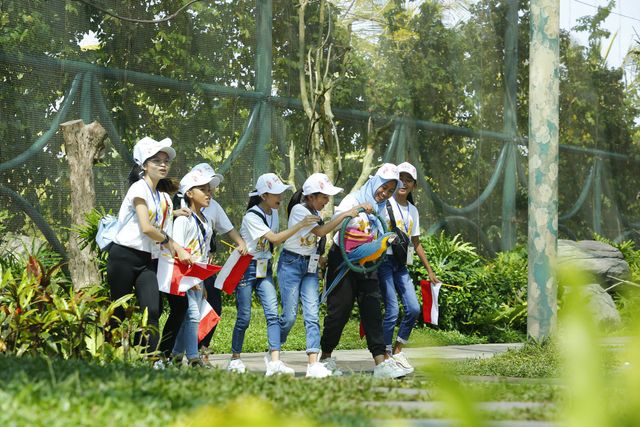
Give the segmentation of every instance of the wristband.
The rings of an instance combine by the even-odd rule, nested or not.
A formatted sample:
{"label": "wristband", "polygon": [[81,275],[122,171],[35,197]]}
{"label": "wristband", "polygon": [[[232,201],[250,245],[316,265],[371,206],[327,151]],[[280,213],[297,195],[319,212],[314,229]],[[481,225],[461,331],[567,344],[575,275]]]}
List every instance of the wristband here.
{"label": "wristband", "polygon": [[163,241],[160,242],[161,245],[164,245],[168,243],[170,239],[170,238],[167,233],[163,231],[162,233],[165,237]]}

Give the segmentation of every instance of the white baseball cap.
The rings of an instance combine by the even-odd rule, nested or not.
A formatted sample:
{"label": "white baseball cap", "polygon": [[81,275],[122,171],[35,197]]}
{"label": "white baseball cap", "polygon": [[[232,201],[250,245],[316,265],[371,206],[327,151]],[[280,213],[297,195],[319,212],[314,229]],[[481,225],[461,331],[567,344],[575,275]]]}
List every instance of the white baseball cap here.
{"label": "white baseball cap", "polygon": [[397,166],[399,173],[400,173],[404,172],[409,174],[414,180],[415,181],[417,181],[417,171],[415,167],[411,164],[407,162],[403,162]]}
{"label": "white baseball cap", "polygon": [[396,180],[397,184],[396,190],[403,187],[403,185],[399,178],[399,173],[398,168],[395,164],[389,163],[385,163],[378,169],[375,175],[380,177],[386,180]]}
{"label": "white baseball cap", "polygon": [[171,146],[173,141],[169,138],[165,138],[161,141],[157,141],[150,137],[145,136],[136,143],[133,150],[133,156],[134,160],[139,166],[143,165],[145,161],[156,154],[161,151],[165,152],[169,156],[169,160],[172,161],[176,156],[175,150]]}
{"label": "white baseball cap", "polygon": [[215,179],[219,183],[218,179],[213,172],[213,168],[209,167],[207,168],[201,167],[197,169],[195,167],[190,171],[181,179],[180,183],[179,192],[184,195],[192,188],[203,185],[208,184],[213,187],[213,183]]}
{"label": "white baseball cap", "polygon": [[314,173],[307,178],[302,187],[302,194],[305,196],[310,195],[316,193],[320,193],[332,196],[337,194],[343,191],[343,188],[337,187],[332,184],[329,179],[327,175],[322,173]]}
{"label": "white baseball cap", "polygon": [[291,185],[284,184],[276,174],[272,173],[268,173],[260,176],[257,181],[256,186],[256,190],[250,193],[249,192],[249,196],[254,196],[261,195],[267,193],[276,194],[280,194],[287,190],[291,188]]}
{"label": "white baseball cap", "polygon": [[201,171],[205,175],[213,177],[210,183],[211,189],[218,187],[220,183],[224,181],[223,175],[216,173],[213,167],[206,163],[201,163],[194,166],[191,170],[191,172],[197,171]]}

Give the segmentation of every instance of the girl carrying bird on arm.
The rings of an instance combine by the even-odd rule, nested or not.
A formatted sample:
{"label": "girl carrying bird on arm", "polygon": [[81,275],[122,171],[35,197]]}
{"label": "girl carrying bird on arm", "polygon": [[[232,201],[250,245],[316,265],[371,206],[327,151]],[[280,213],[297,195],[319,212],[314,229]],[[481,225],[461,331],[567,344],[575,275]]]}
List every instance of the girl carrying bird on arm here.
{"label": "girl carrying bird on arm", "polygon": [[[383,339],[381,298],[377,272],[361,273],[349,270],[342,270],[344,262],[339,246],[342,233],[336,233],[333,244],[329,252],[326,284],[332,283],[337,276],[344,272],[344,276],[327,296],[327,313],[324,320],[324,327],[321,339],[321,362],[336,375],[340,375],[335,358],[331,356],[338,344],[344,328],[349,318],[355,301],[358,301],[361,321],[365,330],[368,348],[375,361],[374,376],[384,378],[397,378],[405,375],[404,371],[398,367],[393,359],[385,360],[385,344]],[[401,185],[397,167],[392,164],[384,164],[364,185],[361,189],[346,196],[336,209],[334,217],[359,205],[368,204],[367,210],[351,220],[347,228],[347,232],[365,241],[372,241],[383,231],[377,219],[371,213],[382,215],[386,202]],[[351,249],[347,244],[347,250]]]}

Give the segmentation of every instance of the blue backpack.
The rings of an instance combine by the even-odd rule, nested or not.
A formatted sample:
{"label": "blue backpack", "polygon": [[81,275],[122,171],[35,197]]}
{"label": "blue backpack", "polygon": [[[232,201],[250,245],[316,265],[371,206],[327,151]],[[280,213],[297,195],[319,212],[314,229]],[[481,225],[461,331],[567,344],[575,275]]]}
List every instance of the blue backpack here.
{"label": "blue backpack", "polygon": [[97,244],[101,251],[109,251],[114,239],[121,229],[133,216],[133,212],[129,212],[129,213],[122,224],[118,221],[118,217],[111,214],[108,214],[101,218],[98,223],[98,228],[95,239]]}

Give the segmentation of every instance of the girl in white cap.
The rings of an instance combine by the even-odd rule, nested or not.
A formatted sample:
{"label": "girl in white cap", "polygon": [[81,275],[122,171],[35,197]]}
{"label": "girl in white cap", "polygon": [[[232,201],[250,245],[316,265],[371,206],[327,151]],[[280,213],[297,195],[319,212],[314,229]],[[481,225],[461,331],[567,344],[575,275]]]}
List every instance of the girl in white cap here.
{"label": "girl in white cap", "polygon": [[[361,321],[366,333],[367,345],[376,365],[374,369],[374,377],[395,378],[405,375],[392,359],[386,360],[382,326],[381,296],[377,273],[358,273],[354,271],[349,271],[343,279],[327,297],[327,309],[321,341],[321,362],[336,375],[342,374],[336,367],[336,360],[330,355],[338,344],[344,327],[349,319],[355,301],[358,301]],[[397,167],[392,164],[383,164],[374,176],[369,179],[360,190],[346,196],[336,209],[334,217],[363,204],[370,204],[369,212],[374,212],[379,215],[383,215],[386,200],[390,198],[401,185]],[[373,238],[375,234],[382,232],[381,226],[375,217],[366,213],[360,213],[349,222],[349,227]],[[337,274],[343,262],[342,254],[338,246],[341,233],[336,233],[333,244],[329,252],[326,283],[331,283]]]}
{"label": "girl in white cap", "polygon": [[[214,172],[212,167],[206,164],[192,170],[184,176],[180,182],[180,191],[188,207],[191,211],[191,215],[178,217],[174,222],[173,229],[173,237],[176,242],[189,250],[193,261],[207,263],[213,227],[212,222],[204,216],[202,210],[210,205],[212,186],[218,185],[220,181]],[[177,363],[181,363],[176,358],[186,354],[189,365],[194,366],[203,366],[198,350],[198,328],[201,316],[200,309],[204,297],[203,292],[204,283],[200,283],[187,291],[186,297],[174,296],[169,300],[172,312],[182,312],[177,317],[182,319],[181,325],[177,333],[171,355]],[[176,304],[177,299],[186,300],[187,304]],[[162,336],[164,336],[167,330],[166,326]]]}
{"label": "girl in white cap", "polygon": [[[148,320],[151,330],[145,340],[149,352],[156,351],[158,344],[158,326],[160,314],[160,299],[156,274],[157,259],[163,246],[184,262],[191,262],[189,253],[170,238],[172,226],[173,208],[169,192],[174,192],[178,189],[167,177],[171,163],[176,154],[168,137],[158,142],[149,137],[144,137],[134,145],[133,157],[136,164],[129,177],[130,186],[120,208],[118,218],[120,228],[109,251],[107,266],[107,280],[110,290],[110,298],[114,301],[134,291],[141,310],[147,312]],[[124,320],[124,310],[120,307],[114,313],[119,319]]]}
{"label": "girl in white cap", "polygon": [[[184,180],[193,173],[206,177],[211,177],[209,184],[211,191],[208,205],[200,208],[199,210],[213,231],[207,235],[207,240],[212,241],[216,235],[212,232],[226,235],[236,244],[239,251],[243,255],[247,253],[246,243],[235,228],[222,208],[213,197],[213,193],[223,180],[223,176],[215,172],[213,168],[207,163],[200,163],[192,168],[189,174],[185,175]],[[188,307],[188,299],[182,296],[170,294],[164,294],[168,301],[170,310],[163,329],[160,349],[165,357],[171,357],[177,334],[183,323]],[[204,280],[204,296],[218,316],[222,314],[222,298],[220,289],[215,288],[215,275]],[[184,197],[186,190],[181,183],[181,188],[173,203],[184,208],[189,218],[195,210],[189,209],[188,197]],[[208,348],[217,324],[198,344],[199,348]],[[210,256],[213,245],[209,243],[207,250]]]}
{"label": "girl in white cap", "polygon": [[[412,264],[414,249],[427,271],[431,281],[436,284],[438,280],[430,266],[420,242],[419,213],[413,202],[412,192],[415,188],[417,177],[417,172],[415,167],[409,163],[405,162],[397,165],[403,185],[386,204],[385,216],[390,229],[395,228],[409,236],[411,241],[406,252],[402,251],[396,256],[389,248],[385,259],[378,270],[379,281],[385,308],[383,323],[383,332],[387,355],[395,360],[396,364],[408,374],[414,370],[402,350],[403,346],[408,343],[410,334],[420,313],[420,306],[417,299],[414,286],[406,266]],[[399,315],[398,298],[402,302],[404,314],[399,327],[395,343],[392,343],[395,328]]]}
{"label": "girl in white cap", "polygon": [[[318,262],[325,249],[325,235],[338,227],[347,216],[356,217],[359,209],[371,206],[365,203],[344,211],[327,223],[313,224],[300,230],[285,241],[278,263],[278,273],[282,310],[282,314],[279,319],[281,331],[280,339],[283,344],[296,320],[299,302],[301,301],[306,333],[306,350],[308,357],[306,377],[322,378],[332,374],[318,359],[320,347],[319,303],[318,280]],[[310,214],[319,216],[319,213],[329,201],[329,197],[337,194],[344,190],[333,185],[325,174],[315,173],[310,176],[293,196],[288,206],[288,227],[293,227]]]}
{"label": "girl in white cap", "polygon": [[314,215],[307,215],[296,225],[279,233],[278,209],[281,203],[282,195],[290,186],[284,184],[274,173],[267,173],[258,178],[255,191],[249,194],[250,198],[240,229],[241,236],[248,243],[248,253],[254,257],[236,290],[237,317],[232,336],[232,357],[227,367],[229,371],[243,373],[246,369],[240,357],[245,335],[251,316],[252,296],[254,289],[263,307],[267,323],[267,335],[270,355],[265,356],[266,375],[283,374],[294,375],[294,370],[283,363],[279,358],[281,343],[276,290],[273,284],[271,264],[273,245],[280,244],[300,230],[318,222],[320,218]]}

